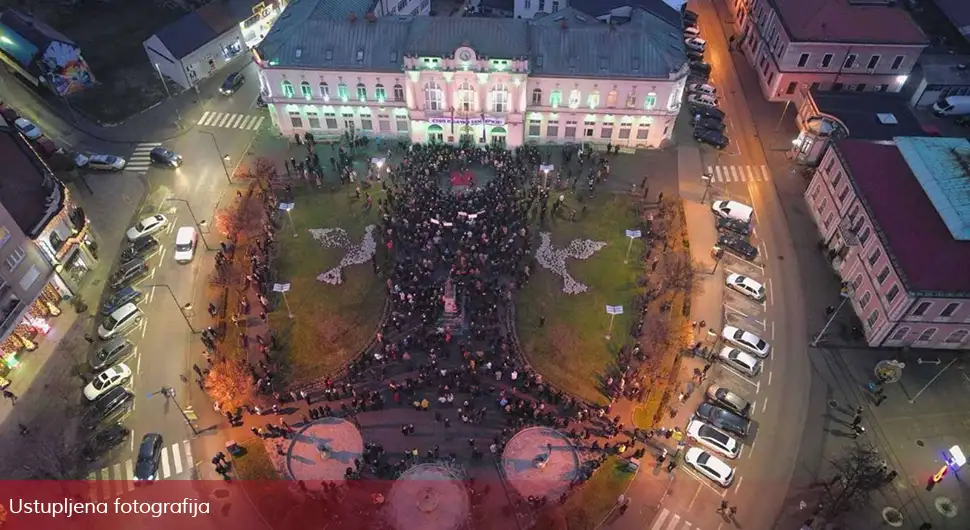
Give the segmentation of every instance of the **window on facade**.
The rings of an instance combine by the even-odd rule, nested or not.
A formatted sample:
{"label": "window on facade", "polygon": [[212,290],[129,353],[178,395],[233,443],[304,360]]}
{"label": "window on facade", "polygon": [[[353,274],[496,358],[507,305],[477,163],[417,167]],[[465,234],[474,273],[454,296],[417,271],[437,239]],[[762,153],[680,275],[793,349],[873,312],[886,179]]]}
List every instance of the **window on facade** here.
{"label": "window on facade", "polygon": [[921,333],[917,339],[918,342],[926,342],[931,341],[933,337],[937,331],[937,328],[928,328]]}
{"label": "window on facade", "polygon": [[860,233],[859,238],[860,243],[864,245],[867,241],[871,234],[871,228],[867,227]]}
{"label": "window on facade", "polygon": [[577,130],[577,122],[573,121],[567,120],[564,130],[564,134],[566,138],[575,138]]}
{"label": "window on facade", "polygon": [[834,213],[830,211],[823,221],[823,227],[827,229],[829,228],[834,220]]}
{"label": "window on facade", "polygon": [[865,83],[861,83],[857,85],[856,84],[855,90],[858,92],[864,92],[866,87],[866,85]]}
{"label": "window on facade", "polygon": [[875,264],[881,256],[881,249],[875,248],[868,257],[868,261],[871,266]]}
{"label": "window on facade", "polygon": [[386,99],[386,92],[385,88],[382,84],[378,83],[375,87],[375,97],[379,103],[383,103]]}
{"label": "window on facade", "polygon": [[5,260],[5,265],[8,271],[8,272],[12,272],[24,261],[26,254],[25,249],[21,246],[15,249],[14,249],[10,256]]}
{"label": "window on facade", "polygon": [[402,85],[396,83],[393,89],[394,102],[401,102],[405,100],[404,90]]}
{"label": "window on facade", "polygon": [[887,302],[893,302],[898,295],[900,288],[899,290],[898,284],[894,284],[886,294]]}
{"label": "window on facade", "polygon": [[362,83],[358,83],[356,87],[356,96],[358,100],[362,101],[366,101],[367,97],[367,93],[366,86]]}
{"label": "window on facade", "polygon": [[819,203],[817,209],[818,213],[824,213],[828,205],[827,201],[827,197],[823,197],[821,201]]}
{"label": "window on facade", "polygon": [[802,53],[799,58],[797,65],[799,67],[805,67],[809,59],[810,55],[809,53]]}
{"label": "window on facade", "polygon": [[349,97],[348,89],[345,83],[341,82],[338,85],[338,97],[343,101],[348,101]]}
{"label": "window on facade", "polygon": [[829,67],[831,63],[833,58],[833,54],[828,53],[823,56],[823,59],[821,63],[821,67],[825,68]]}
{"label": "window on facade", "polygon": [[409,122],[407,116],[396,116],[396,125],[398,133],[407,133],[409,130]]}
{"label": "window on facade", "polygon": [[397,11],[401,11],[405,9],[409,0],[399,0],[397,3]]}
{"label": "window on facade", "polygon": [[587,138],[591,138],[594,136],[594,132],[596,123],[595,117],[587,117],[584,122],[583,136]]}
{"label": "window on facade", "polygon": [[629,108],[635,108],[636,106],[636,94],[632,92],[628,94],[626,101],[626,107]]}
{"label": "window on facade", "polygon": [[598,91],[594,90],[588,95],[588,99],[587,103],[590,109],[594,109],[598,107],[600,103],[600,95]]}
{"label": "window on facade", "polygon": [[509,111],[509,93],[506,86],[502,84],[494,86],[490,95],[492,112],[499,113],[504,113]]}
{"label": "window on facade", "polygon": [[939,316],[946,318],[951,317],[958,308],[959,308],[960,304],[958,303],[949,303],[943,310]]}
{"label": "window on facade", "polygon": [[302,118],[301,114],[297,111],[290,111],[289,114],[291,121],[291,126],[294,128],[302,128],[303,126]]}
{"label": "window on facade", "polygon": [[651,123],[652,122],[646,121],[641,121],[638,126],[636,138],[639,140],[646,140],[648,139]]}
{"label": "window on facade", "polygon": [[321,82],[319,85],[321,96],[324,100],[329,100],[330,96],[330,92],[328,84],[325,82]]}
{"label": "window on facade", "polygon": [[368,117],[361,116],[361,129],[364,131],[372,131],[373,129],[372,121],[371,117],[367,116]]}
{"label": "window on facade", "polygon": [[895,341],[902,341],[908,334],[911,328],[907,327],[900,327],[895,330],[890,339],[890,340]]}
{"label": "window on facade", "polygon": [[380,132],[390,132],[391,130],[390,121],[387,116],[379,116],[379,128]]}
{"label": "window on facade", "polygon": [[542,90],[537,88],[532,90],[532,105],[538,106],[542,106]]}
{"label": "window on facade", "polygon": [[959,344],[965,342],[967,338],[970,331],[964,329],[960,329],[954,331],[946,338],[944,342],[950,344]]}
{"label": "window on facade", "polygon": [[550,94],[549,105],[554,108],[558,108],[561,104],[562,95],[561,91],[557,89],[558,90],[552,90]]}
{"label": "window on facade", "polygon": [[810,90],[814,91],[818,91],[820,88],[820,83],[818,82],[813,82],[810,86]]}
{"label": "window on facade", "polygon": [[852,68],[856,65],[857,54],[848,54],[844,62],[843,68]]}
{"label": "window on facade", "polygon": [[550,138],[557,138],[558,134],[559,124],[558,119],[554,118],[549,118],[547,121],[546,132],[546,136]]}
{"label": "window on facade", "polygon": [[[839,184],[841,183],[844,177],[842,171],[838,171],[832,178],[831,184],[833,189],[838,189]],[[830,162],[829,167],[826,171],[831,171],[831,168],[834,163],[834,157],[832,162]]]}
{"label": "window on facade", "polygon": [[874,91],[880,92],[884,92],[888,91],[889,84],[879,84],[874,87]]}
{"label": "window on facade", "polygon": [[624,140],[629,139],[632,127],[632,118],[628,117],[622,119],[620,126],[619,133],[619,138]]}
{"label": "window on facade", "polygon": [[617,100],[618,95],[616,90],[612,90],[608,93],[606,105],[609,108],[615,108]]}
{"label": "window on facade", "polygon": [[301,85],[301,92],[304,97],[308,99],[312,98],[312,89],[310,83],[306,81],[302,81],[300,87]]}
{"label": "window on facade", "polygon": [[292,98],[294,95],[294,89],[292,83],[285,79],[282,83],[282,90],[284,97],[288,98]]}
{"label": "window on facade", "polygon": [[837,198],[838,198],[839,203],[844,203],[849,193],[849,187],[850,186],[846,185],[839,194]]}
{"label": "window on facade", "polygon": [[434,82],[431,82],[425,85],[425,101],[428,110],[437,111],[443,110],[443,93],[440,86]]}
{"label": "window on facade", "polygon": [[790,94],[788,95],[794,94],[797,88],[797,82],[793,82],[795,81],[789,83],[786,89],[786,94]]}
{"label": "window on facade", "polygon": [[912,315],[918,317],[924,315],[931,306],[931,302],[924,301],[919,303],[913,311]]}
{"label": "window on facade", "polygon": [[811,195],[812,200],[816,200],[821,191],[821,185],[816,184],[812,190]]}
{"label": "window on facade", "polygon": [[336,118],[336,114],[333,112],[325,112],[324,115],[326,126],[329,129],[337,129],[338,127]]}
{"label": "window on facade", "polygon": [[868,70],[869,69],[875,69],[877,66],[879,62],[881,57],[878,55],[872,55],[867,65]]}
{"label": "window on facade", "polygon": [[657,101],[657,97],[656,93],[650,92],[652,93],[648,93],[644,99],[644,108],[647,110],[651,110],[655,108]]}
{"label": "window on facade", "polygon": [[531,0],[524,0],[524,9],[531,9]]}
{"label": "window on facade", "polygon": [[541,130],[541,119],[529,119],[528,135],[532,137],[539,137]]}
{"label": "window on facade", "polygon": [[560,6],[560,4],[559,0],[553,0],[552,3],[552,12],[554,13],[558,11]]}
{"label": "window on facade", "polygon": [[852,285],[855,290],[858,290],[862,283],[863,279],[863,276],[860,272],[855,278]]}
{"label": "window on facade", "polygon": [[870,329],[875,324],[879,317],[879,309],[874,309],[866,319],[867,325]]}
{"label": "window on facade", "polygon": [[889,274],[890,270],[889,266],[885,265],[879,273],[876,278],[879,284],[881,284],[885,281]]}
{"label": "window on facade", "polygon": [[458,88],[456,93],[457,107],[458,110],[464,112],[470,112],[475,110],[475,91],[471,84],[467,82],[463,82]]}
{"label": "window on facade", "polygon": [[895,57],[892,63],[890,69],[895,70],[899,69],[904,59],[904,56],[900,55]]}
{"label": "window on facade", "polygon": [[307,110],[307,116],[308,124],[310,129],[320,129],[320,120],[319,116],[316,111]]}
{"label": "window on facade", "polygon": [[607,117],[603,122],[600,133],[600,139],[612,139],[613,132],[613,128],[614,124],[612,120]]}
{"label": "window on facade", "polygon": [[569,107],[574,109],[579,107],[581,100],[581,94],[578,89],[574,89],[570,92],[569,99]]}
{"label": "window on facade", "polygon": [[861,309],[865,309],[870,301],[871,299],[871,293],[870,291],[866,291],[860,299],[859,302],[859,306]]}

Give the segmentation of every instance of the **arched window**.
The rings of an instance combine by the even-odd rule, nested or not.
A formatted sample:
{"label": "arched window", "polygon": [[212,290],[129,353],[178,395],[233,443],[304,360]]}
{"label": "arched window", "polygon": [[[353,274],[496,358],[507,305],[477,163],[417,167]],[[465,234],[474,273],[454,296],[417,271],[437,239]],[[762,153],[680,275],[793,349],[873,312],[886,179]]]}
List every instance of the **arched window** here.
{"label": "arched window", "polygon": [[598,107],[600,103],[600,96],[599,91],[593,90],[588,96],[588,105],[590,109],[594,109]]}
{"label": "arched window", "polygon": [[557,89],[550,92],[550,96],[549,105],[554,108],[558,108],[561,104],[562,92]]}
{"label": "arched window", "polygon": [[967,329],[958,329],[951,333],[945,340],[946,343],[951,344],[959,344],[965,342],[967,338],[970,333]]}
{"label": "arched window", "polygon": [[323,99],[329,101],[330,97],[330,90],[328,84],[325,82],[321,82],[319,86],[320,92]]}
{"label": "arched window", "polygon": [[644,99],[644,108],[647,110],[651,110],[656,107],[657,99],[657,95],[653,92],[649,92]]}
{"label": "arched window", "polygon": [[542,90],[538,88],[532,90],[532,105],[538,106],[542,106]]}
{"label": "arched window", "polygon": [[310,83],[306,81],[302,81],[300,87],[301,85],[301,92],[304,97],[308,99],[312,98],[312,89]]}
{"label": "arched window", "polygon": [[349,97],[348,90],[346,84],[342,82],[338,83],[338,96],[342,101],[346,102]]}
{"label": "arched window", "polygon": [[570,108],[576,108],[580,105],[581,99],[581,94],[578,89],[574,89],[570,92],[568,104]]}
{"label": "arched window", "polygon": [[434,82],[431,82],[425,85],[425,97],[426,105],[428,110],[438,111],[443,110],[444,103],[443,102],[443,93],[440,86]]}
{"label": "arched window", "polygon": [[401,102],[405,101],[405,97],[404,90],[403,86],[399,84],[395,84],[393,91],[394,101]]}
{"label": "arched window", "polygon": [[386,93],[385,88],[382,84],[378,83],[375,87],[375,96],[377,101],[383,103],[386,99]]}
{"label": "arched window", "polygon": [[616,104],[618,95],[616,90],[612,90],[608,93],[606,105],[608,108],[612,108],[616,107]]}
{"label": "arched window", "polygon": [[927,328],[918,336],[917,342],[930,342],[937,331],[937,328]]}
{"label": "arched window", "polygon": [[367,97],[367,91],[365,85],[362,83],[358,83],[356,87],[356,96],[358,100],[362,101],[366,101]]}
{"label": "arched window", "polygon": [[285,79],[282,83],[282,89],[284,97],[291,98],[294,96],[294,89],[292,83]]}
{"label": "arched window", "polygon": [[473,86],[466,81],[459,85],[456,94],[457,110],[464,112],[470,112],[475,110],[475,90]]}
{"label": "arched window", "polygon": [[64,242],[60,235],[56,231],[52,231],[49,237],[49,242],[51,246],[54,250],[56,252],[60,250]]}
{"label": "arched window", "polygon": [[509,93],[507,87],[503,84],[497,84],[492,88],[490,96],[491,102],[491,112],[504,113],[509,111]]}
{"label": "arched window", "polygon": [[906,338],[910,331],[910,327],[905,327],[905,326],[896,329],[890,339],[890,340],[895,341],[901,341]]}

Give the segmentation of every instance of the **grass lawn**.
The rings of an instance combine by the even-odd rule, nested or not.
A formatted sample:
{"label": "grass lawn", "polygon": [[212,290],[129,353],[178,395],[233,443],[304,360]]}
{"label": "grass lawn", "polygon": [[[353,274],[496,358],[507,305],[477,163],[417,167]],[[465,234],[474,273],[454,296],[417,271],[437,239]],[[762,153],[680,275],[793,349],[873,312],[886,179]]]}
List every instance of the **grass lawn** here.
{"label": "grass lawn", "polygon": [[[297,384],[329,375],[353,358],[372,337],[380,320],[386,295],[383,280],[375,275],[369,263],[344,268],[344,282],[338,286],[319,281],[316,276],[337,265],[346,253],[344,249],[325,247],[310,236],[307,230],[317,228],[344,228],[353,244],[359,244],[365,232],[365,227],[378,222],[377,199],[385,194],[377,186],[370,190],[375,199],[373,208],[368,212],[363,209],[363,201],[355,200],[353,187],[348,185],[333,192],[308,189],[302,186],[294,190],[295,207],[292,211],[292,226],[286,217],[277,238],[280,248],[278,263],[280,282],[292,284],[286,296],[295,318],[290,319],[284,303],[270,317],[271,328],[277,330],[285,347],[289,382]],[[293,237],[294,226],[298,237]]]}
{"label": "grass lawn", "polygon": [[[575,280],[588,286],[588,292],[572,295],[563,294],[563,278],[536,264],[528,284],[516,294],[516,325],[521,345],[529,362],[549,383],[592,402],[605,403],[606,399],[602,392],[603,375],[623,344],[630,342],[629,331],[633,321],[632,302],[638,291],[636,281],[643,268],[637,260],[643,248],[642,242],[635,239],[628,264],[623,264],[629,243],[623,231],[637,227],[633,198],[625,196],[601,194],[590,203],[586,216],[575,223],[559,219],[548,224],[553,246],[558,249],[566,247],[574,238],[604,241],[609,244],[586,260],[566,259],[567,270]],[[611,340],[605,340],[611,317],[605,313],[605,305],[623,305],[626,313],[615,318]],[[574,200],[566,199],[567,208],[582,208]],[[539,316],[546,316],[545,327],[538,328]],[[533,248],[534,253],[538,247],[538,241]]]}
{"label": "grass lawn", "polygon": [[634,477],[634,473],[629,471],[624,468],[626,460],[612,455],[601,466],[598,472],[577,491],[571,494],[566,503],[553,517],[557,518],[560,513],[565,524],[558,527],[570,530],[593,530],[602,522],[616,505],[617,498],[624,493]]}
{"label": "grass lawn", "polygon": [[239,479],[246,480],[278,480],[280,477],[275,468],[266,451],[264,443],[256,437],[250,437],[250,438],[238,444],[245,449],[245,454],[240,457],[233,458],[233,465]]}

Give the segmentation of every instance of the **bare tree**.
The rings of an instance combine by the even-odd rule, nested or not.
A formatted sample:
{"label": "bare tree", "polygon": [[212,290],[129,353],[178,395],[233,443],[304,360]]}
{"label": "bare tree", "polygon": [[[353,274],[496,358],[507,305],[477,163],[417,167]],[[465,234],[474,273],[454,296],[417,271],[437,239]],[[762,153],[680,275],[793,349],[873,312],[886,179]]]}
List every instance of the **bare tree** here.
{"label": "bare tree", "polygon": [[255,389],[252,374],[248,368],[241,362],[229,360],[224,360],[215,364],[209,372],[204,382],[206,392],[221,406],[222,410],[234,410],[244,405],[252,403],[255,396]]}
{"label": "bare tree", "polygon": [[834,520],[857,507],[868,505],[871,494],[890,482],[888,466],[884,459],[873,446],[866,444],[855,444],[846,454],[837,459],[829,461],[832,468],[832,476],[826,481],[819,505],[820,515],[830,520]]}
{"label": "bare tree", "polygon": [[699,280],[695,274],[696,267],[687,251],[680,250],[668,252],[663,256],[660,273],[661,280],[665,288],[674,290],[689,294],[693,291],[694,284]]}

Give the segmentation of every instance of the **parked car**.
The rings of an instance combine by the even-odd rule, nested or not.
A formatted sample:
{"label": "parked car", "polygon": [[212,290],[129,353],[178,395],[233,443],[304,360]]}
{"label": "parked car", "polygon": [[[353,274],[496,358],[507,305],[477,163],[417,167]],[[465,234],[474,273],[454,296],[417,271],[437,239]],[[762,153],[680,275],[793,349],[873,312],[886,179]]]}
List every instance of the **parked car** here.
{"label": "parked car", "polygon": [[730,143],[730,138],[721,131],[706,129],[695,129],[693,135],[695,141],[709,145],[719,150],[725,149]]}
{"label": "parked car", "polygon": [[753,208],[737,201],[730,201],[721,200],[712,202],[712,211],[720,217],[734,219],[746,223],[750,223],[753,213]]}
{"label": "parked car", "polygon": [[690,93],[687,97],[687,101],[690,105],[695,106],[705,106],[716,107],[718,106],[718,102],[716,98],[712,96],[704,94],[700,94]]}
{"label": "parked car", "polygon": [[103,344],[92,353],[89,362],[91,369],[97,372],[105,369],[123,360],[132,354],[134,349],[132,343],[126,338],[122,337],[118,337]]}
{"label": "parked car", "polygon": [[133,303],[128,303],[123,306],[107,317],[98,328],[98,335],[103,340],[109,340],[115,337],[119,336],[132,329],[141,321],[142,313]]}
{"label": "parked car", "polygon": [[736,234],[743,237],[748,237],[751,233],[751,225],[747,222],[727,217],[718,217],[716,220],[716,228],[720,233],[728,232]]}
{"label": "parked car", "polygon": [[706,396],[708,400],[741,416],[746,418],[750,417],[750,413],[752,407],[750,403],[737,394],[722,386],[716,384],[712,384],[707,387]]}
{"label": "parked car", "polygon": [[179,227],[176,237],[173,256],[177,263],[188,263],[193,259],[198,240],[198,234],[195,228],[190,226]]}
{"label": "parked car", "polygon": [[694,129],[695,133],[699,131],[713,130],[714,131],[722,132],[726,129],[725,122],[711,118],[701,118],[703,119],[696,120],[694,124]]}
{"label": "parked car", "polygon": [[690,37],[684,39],[685,44],[687,48],[696,51],[701,52],[705,52],[707,44],[706,40],[702,39],[698,37]]}
{"label": "parked car", "polygon": [[160,251],[160,244],[156,238],[150,235],[141,237],[130,243],[126,249],[122,252],[121,259],[125,261],[137,258],[143,259],[147,259]]}
{"label": "parked car", "polygon": [[9,123],[13,123],[20,118],[19,114],[16,110],[11,107],[7,106],[6,104],[0,103],[0,115],[3,119]]}
{"label": "parked car", "polygon": [[167,222],[167,218],[161,214],[156,214],[145,218],[140,221],[125,233],[131,243],[137,239],[157,232],[166,226]]}
{"label": "parked car", "polygon": [[125,388],[120,386],[112,389],[97,399],[93,405],[82,417],[82,424],[89,430],[93,430],[103,423],[118,422],[130,413],[134,398],[134,394]]}
{"label": "parked car", "polygon": [[698,74],[704,77],[706,82],[709,77],[712,70],[712,65],[709,63],[701,61],[689,61],[689,68],[692,73]]}
{"label": "parked car", "polygon": [[758,257],[758,248],[752,245],[745,239],[735,235],[727,234],[721,234],[718,239],[717,246],[734,254],[746,260],[752,261]]}
{"label": "parked car", "polygon": [[704,58],[703,53],[697,52],[690,50],[686,50],[687,59],[691,62],[703,62]]}
{"label": "parked car", "polygon": [[691,38],[700,36],[700,29],[695,26],[685,26],[683,30],[683,34],[685,38]]}
{"label": "parked car", "polygon": [[766,293],[764,285],[746,276],[736,273],[731,273],[726,278],[725,282],[728,287],[756,301],[764,301]]}
{"label": "parked car", "polygon": [[155,433],[148,433],[143,438],[139,447],[136,465],[135,464],[134,479],[140,483],[150,483],[154,481],[158,478],[158,471],[162,450],[162,435]]}
{"label": "parked car", "polygon": [[240,72],[236,72],[228,75],[221,86],[219,90],[223,95],[232,95],[241,87],[245,80],[245,76]]}
{"label": "parked car", "polygon": [[702,403],[697,409],[694,415],[694,419],[703,421],[727,432],[741,437],[745,437],[750,427],[750,421],[728,410],[714,405],[710,403]]}
{"label": "parked car", "polygon": [[726,488],[730,486],[733,480],[734,474],[734,469],[710,453],[700,448],[693,447],[687,450],[685,457],[685,461],[701,474],[721,486]]}
{"label": "parked car", "polygon": [[102,316],[110,315],[114,311],[121,306],[129,302],[136,303],[142,299],[142,292],[132,287],[123,287],[109,297],[102,306],[101,311]]}
{"label": "parked car", "polygon": [[706,95],[716,96],[717,92],[716,88],[712,85],[707,83],[693,83],[688,85],[687,90],[691,93],[708,94]]}
{"label": "parked car", "polygon": [[690,421],[686,430],[687,439],[707,448],[717,452],[731,459],[737,458],[739,456],[741,445],[737,440],[725,432],[717,428],[700,421]]}
{"label": "parked car", "polygon": [[766,358],[770,352],[770,345],[758,336],[750,332],[731,325],[726,325],[722,331],[722,336],[725,340],[751,352],[761,358]]}
{"label": "parked car", "polygon": [[145,277],[149,274],[150,270],[147,264],[141,259],[135,258],[121,264],[116,272],[109,277],[109,286],[114,289],[121,289],[129,286]]}
{"label": "parked car", "polygon": [[127,441],[130,436],[130,430],[119,423],[115,423],[98,433],[85,447],[81,453],[82,457],[88,462],[93,462],[109,451]]}
{"label": "parked car", "polygon": [[684,21],[691,21],[695,24],[699,18],[698,14],[686,8],[686,4],[685,4],[681,11]]}
{"label": "parked car", "polygon": [[718,358],[727,365],[749,376],[755,376],[760,372],[761,366],[760,361],[750,354],[738,348],[730,346],[725,346],[719,351]]}
{"label": "parked car", "polygon": [[159,146],[152,149],[150,153],[150,159],[152,162],[174,168],[179,167],[183,162],[183,158],[177,153],[164,147]]}
{"label": "parked car", "polygon": [[39,127],[29,120],[25,118],[19,118],[14,121],[15,128],[25,137],[30,140],[36,140],[44,134]]}
{"label": "parked car", "polygon": [[107,369],[96,375],[94,379],[83,389],[83,394],[89,401],[93,401],[114,387],[121,386],[128,382],[131,379],[132,373],[131,369],[124,363],[120,363]]}
{"label": "parked car", "polygon": [[725,117],[725,113],[721,110],[715,107],[703,106],[699,106],[692,109],[694,116],[694,120],[696,121],[703,118],[709,118],[719,120],[723,120]]}
{"label": "parked car", "polygon": [[106,171],[119,171],[124,169],[127,163],[125,159],[117,156],[101,154],[78,154],[75,158],[75,162],[78,167]]}

